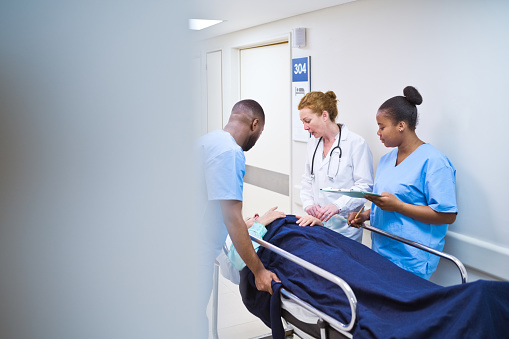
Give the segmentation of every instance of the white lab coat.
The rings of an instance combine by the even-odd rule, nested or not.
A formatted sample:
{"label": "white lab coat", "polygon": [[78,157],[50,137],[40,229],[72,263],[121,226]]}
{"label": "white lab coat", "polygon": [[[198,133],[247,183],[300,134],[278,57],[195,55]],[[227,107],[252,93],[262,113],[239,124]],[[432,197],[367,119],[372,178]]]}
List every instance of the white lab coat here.
{"label": "white lab coat", "polygon": [[[334,150],[331,157],[330,150],[325,158],[323,158],[323,141],[316,147],[320,139],[311,137],[307,146],[307,158],[301,186],[301,199],[304,208],[316,204],[322,206],[333,204],[338,207],[340,217],[347,218],[351,212],[357,212],[365,203],[366,199],[353,198],[336,193],[320,191],[320,188],[333,187],[333,188],[359,190],[372,192],[373,186],[373,161],[372,154],[368,145],[362,137],[351,131],[344,125],[342,125],[340,145],[342,152],[341,162],[339,159],[339,149]],[[332,217],[325,226],[357,241],[361,241],[363,231],[347,225],[340,218]],[[316,152],[314,159],[314,179],[311,178],[311,165],[315,148]],[[331,149],[337,146],[339,132]],[[329,178],[328,174],[329,162],[331,162],[329,173],[333,178]],[[339,171],[335,176],[339,163]]]}

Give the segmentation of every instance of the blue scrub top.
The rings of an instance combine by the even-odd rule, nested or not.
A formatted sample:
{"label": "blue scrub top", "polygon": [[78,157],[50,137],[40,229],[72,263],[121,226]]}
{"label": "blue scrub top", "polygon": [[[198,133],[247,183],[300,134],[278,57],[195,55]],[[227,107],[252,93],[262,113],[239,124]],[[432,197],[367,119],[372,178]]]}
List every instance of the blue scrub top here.
{"label": "blue scrub top", "polygon": [[[430,144],[423,144],[396,167],[396,160],[398,152],[397,148],[382,157],[378,166],[376,173],[373,192],[378,193],[387,192],[393,194],[405,203],[422,206],[428,206],[437,212],[458,213],[455,190],[456,172],[449,159]],[[373,203],[370,217],[372,225],[388,232],[422,244],[441,251],[444,245],[448,225],[434,225],[421,222],[393,211],[383,211]],[[402,268],[426,279],[435,271],[439,261],[439,257],[372,232],[372,248],[376,251]]]}
{"label": "blue scrub top", "polygon": [[213,259],[218,255],[226,239],[227,231],[223,218],[220,203],[221,200],[232,200],[243,201],[243,180],[245,173],[245,156],[243,150],[229,133],[222,130],[216,130],[200,138],[198,144],[202,158],[203,174],[202,197],[205,205],[203,214],[202,223],[204,228],[206,241],[213,250]]}

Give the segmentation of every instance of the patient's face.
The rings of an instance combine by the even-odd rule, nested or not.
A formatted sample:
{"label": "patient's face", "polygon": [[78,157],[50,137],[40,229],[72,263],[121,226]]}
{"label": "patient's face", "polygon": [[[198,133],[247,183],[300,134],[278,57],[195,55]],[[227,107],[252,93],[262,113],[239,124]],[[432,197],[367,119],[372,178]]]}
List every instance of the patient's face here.
{"label": "patient's face", "polygon": [[256,222],[259,217],[259,215],[260,214],[256,213],[251,217],[248,217],[244,219],[247,226],[247,228],[251,228],[254,223],[255,222]]}

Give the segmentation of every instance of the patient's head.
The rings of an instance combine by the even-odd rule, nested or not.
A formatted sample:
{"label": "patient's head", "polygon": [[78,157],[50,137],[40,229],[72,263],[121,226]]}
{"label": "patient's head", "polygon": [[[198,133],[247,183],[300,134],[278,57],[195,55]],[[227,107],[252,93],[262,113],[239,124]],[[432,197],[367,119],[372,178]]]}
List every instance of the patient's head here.
{"label": "patient's head", "polygon": [[247,228],[251,228],[253,226],[254,222],[256,222],[259,217],[259,215],[260,214],[256,213],[251,217],[248,217],[244,219],[245,222],[247,226]]}

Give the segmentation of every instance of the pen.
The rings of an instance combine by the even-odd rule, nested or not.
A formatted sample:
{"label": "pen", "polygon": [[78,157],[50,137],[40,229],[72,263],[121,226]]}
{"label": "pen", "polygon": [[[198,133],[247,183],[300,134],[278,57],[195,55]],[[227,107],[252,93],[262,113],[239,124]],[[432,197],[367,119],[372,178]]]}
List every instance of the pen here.
{"label": "pen", "polygon": [[356,219],[363,210],[364,210],[364,206],[362,206],[362,208],[356,213],[358,214],[356,214],[354,219]]}

